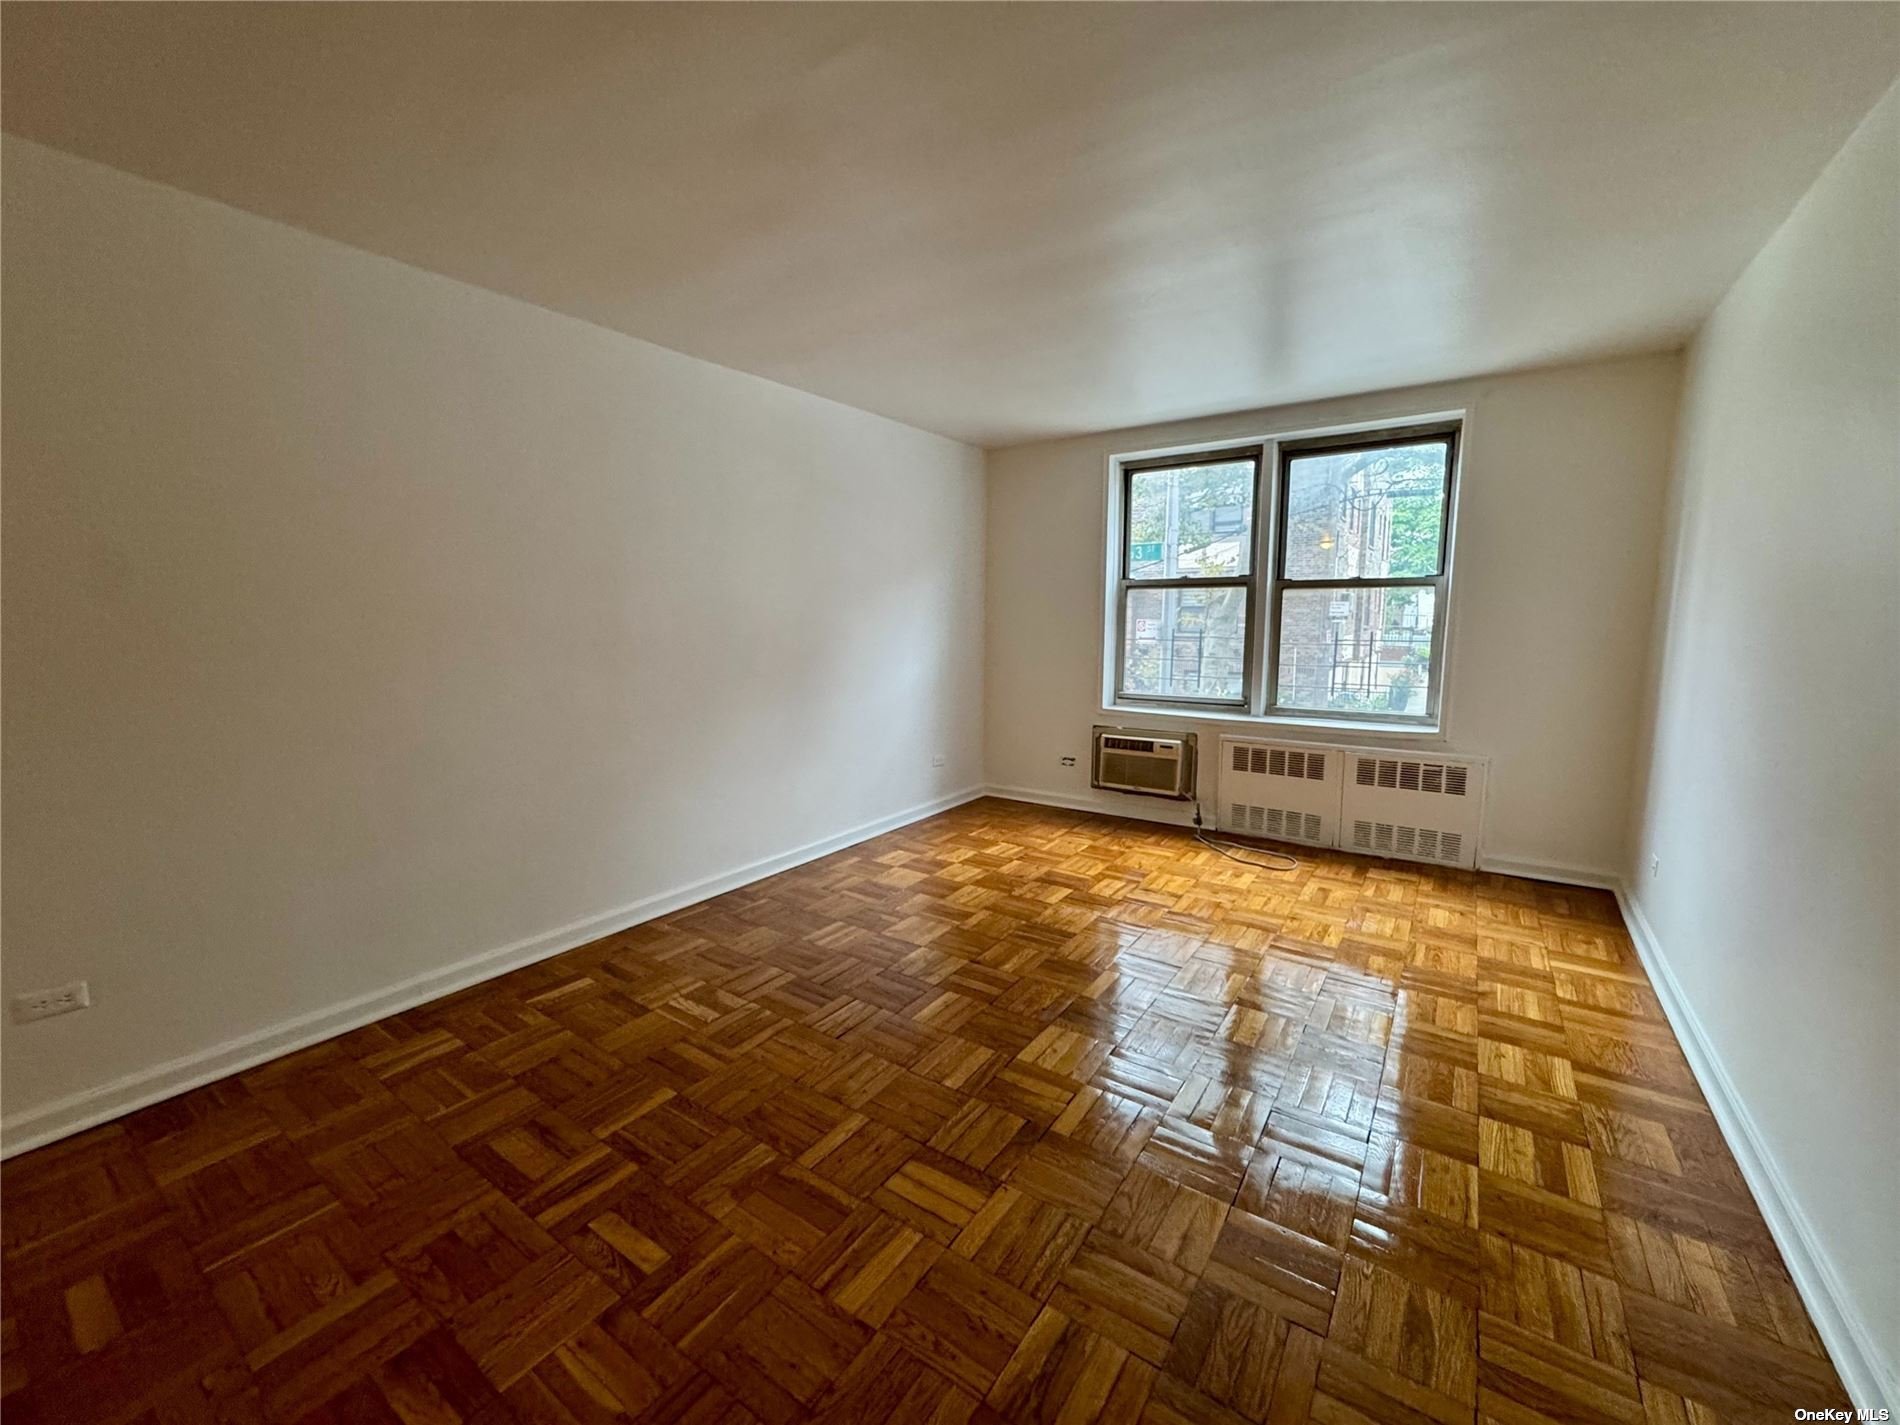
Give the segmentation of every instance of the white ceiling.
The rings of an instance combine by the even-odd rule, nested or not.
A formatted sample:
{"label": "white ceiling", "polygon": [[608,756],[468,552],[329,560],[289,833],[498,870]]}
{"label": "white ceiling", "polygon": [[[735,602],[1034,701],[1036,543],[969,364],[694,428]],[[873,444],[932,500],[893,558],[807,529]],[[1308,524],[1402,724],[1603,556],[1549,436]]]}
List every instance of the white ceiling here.
{"label": "white ceiling", "polygon": [[6,5],[3,122],[9,131],[652,341],[984,445],[1676,344],[1693,329],[1900,70],[1900,5],[1215,5]]}

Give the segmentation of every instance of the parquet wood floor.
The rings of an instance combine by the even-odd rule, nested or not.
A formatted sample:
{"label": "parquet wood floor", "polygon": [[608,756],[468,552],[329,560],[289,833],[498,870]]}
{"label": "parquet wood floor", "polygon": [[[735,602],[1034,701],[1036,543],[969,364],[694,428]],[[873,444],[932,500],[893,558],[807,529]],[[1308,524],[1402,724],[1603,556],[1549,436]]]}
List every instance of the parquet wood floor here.
{"label": "parquet wood floor", "polygon": [[1709,1425],[1848,1403],[1604,893],[1320,853],[1286,874],[1236,864],[1170,829],[984,800],[16,1158],[4,1168],[4,1412],[7,1423],[593,1425],[599,1422],[1325,1422]]}

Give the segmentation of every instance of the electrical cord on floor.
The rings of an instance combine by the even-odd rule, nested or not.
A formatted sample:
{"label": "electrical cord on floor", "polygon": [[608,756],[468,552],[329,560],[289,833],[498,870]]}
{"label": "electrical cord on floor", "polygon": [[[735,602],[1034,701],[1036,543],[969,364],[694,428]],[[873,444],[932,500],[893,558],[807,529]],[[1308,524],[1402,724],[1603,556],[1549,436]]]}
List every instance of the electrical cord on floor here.
{"label": "electrical cord on floor", "polygon": [[[1194,827],[1196,840],[1231,860],[1260,869],[1282,872],[1291,872],[1300,866],[1298,859],[1290,855],[1243,844],[1218,840],[1209,836],[1204,829],[1201,807],[1197,801],[1195,808]],[[1285,864],[1275,864],[1250,858],[1254,855],[1268,857]]]}

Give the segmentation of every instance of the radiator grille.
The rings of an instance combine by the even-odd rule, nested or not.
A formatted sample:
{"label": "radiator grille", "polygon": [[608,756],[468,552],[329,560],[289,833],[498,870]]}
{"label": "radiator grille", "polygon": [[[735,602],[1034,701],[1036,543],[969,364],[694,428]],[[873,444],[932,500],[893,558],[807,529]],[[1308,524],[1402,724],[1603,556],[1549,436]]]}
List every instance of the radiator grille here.
{"label": "radiator grille", "polygon": [[1228,828],[1236,832],[1273,838],[1315,843],[1321,840],[1323,832],[1323,818],[1317,813],[1239,803],[1229,805]]}
{"label": "radiator grille", "polygon": [[1460,833],[1400,824],[1359,819],[1354,821],[1351,842],[1353,849],[1379,854],[1457,864],[1463,857],[1463,837]]}
{"label": "radiator grille", "polygon": [[1462,797],[1467,795],[1469,770],[1466,765],[1395,758],[1379,758],[1360,756],[1355,758],[1354,779],[1358,786],[1413,791]]}
{"label": "radiator grille", "polygon": [[1325,753],[1286,748],[1235,743],[1231,753],[1231,768],[1236,772],[1319,781],[1325,779],[1327,758]]}
{"label": "radiator grille", "polygon": [[1335,749],[1246,738],[1224,738],[1222,745],[1217,801],[1220,823],[1236,834],[1293,841],[1312,846],[1338,845],[1340,781],[1348,768],[1350,755]]}

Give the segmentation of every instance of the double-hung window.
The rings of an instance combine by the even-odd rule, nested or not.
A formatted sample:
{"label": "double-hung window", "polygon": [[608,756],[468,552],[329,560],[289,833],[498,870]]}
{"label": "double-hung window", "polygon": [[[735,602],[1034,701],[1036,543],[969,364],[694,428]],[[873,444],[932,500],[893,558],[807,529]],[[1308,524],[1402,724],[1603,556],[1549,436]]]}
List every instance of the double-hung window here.
{"label": "double-hung window", "polygon": [[1113,642],[1116,658],[1112,695],[1115,703],[1228,711],[1261,716],[1436,726],[1439,715],[1450,573],[1449,544],[1458,426],[1441,424],[1266,442],[1230,449],[1120,462]]}
{"label": "double-hung window", "polygon": [[1122,654],[1117,692],[1123,698],[1197,705],[1244,706],[1252,680],[1258,595],[1256,517],[1262,474],[1262,450],[1254,448],[1122,465],[1124,523],[1120,549],[1119,644]]}

